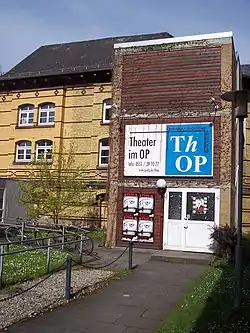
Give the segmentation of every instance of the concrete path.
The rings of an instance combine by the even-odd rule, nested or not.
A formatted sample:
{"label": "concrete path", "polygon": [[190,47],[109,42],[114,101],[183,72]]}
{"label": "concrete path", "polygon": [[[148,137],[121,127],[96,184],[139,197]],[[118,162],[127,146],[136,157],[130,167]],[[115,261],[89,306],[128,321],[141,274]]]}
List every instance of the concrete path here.
{"label": "concrete path", "polygon": [[[116,248],[110,249],[102,247],[97,247],[94,252],[97,254],[100,259],[91,263],[93,265],[101,266],[106,263],[109,263],[115,260],[124,252],[125,248]],[[133,248],[133,266],[141,265],[145,263],[150,260],[152,254],[156,252],[155,250],[149,250]],[[129,265],[129,252],[127,248],[127,251],[116,261],[108,267],[106,268],[123,269],[128,269]],[[90,256],[83,258],[83,260],[89,260]]]}
{"label": "concrete path", "polygon": [[107,287],[83,299],[78,299],[65,306],[13,326],[8,329],[9,333],[78,333],[82,332],[91,333],[151,333],[155,332],[161,321],[168,313],[177,301],[184,295],[188,285],[193,279],[198,277],[205,268],[199,265],[168,263],[150,260],[144,263],[123,279],[114,281]]}

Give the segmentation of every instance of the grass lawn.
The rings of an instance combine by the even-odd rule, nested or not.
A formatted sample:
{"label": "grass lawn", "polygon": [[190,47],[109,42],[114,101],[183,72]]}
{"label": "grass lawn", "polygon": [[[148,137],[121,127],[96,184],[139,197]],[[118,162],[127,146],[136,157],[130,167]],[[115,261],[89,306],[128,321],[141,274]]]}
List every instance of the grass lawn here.
{"label": "grass lawn", "polygon": [[163,323],[157,333],[203,333],[209,332],[222,333],[250,333],[250,265],[245,269],[244,280],[244,287],[243,292],[244,298],[241,310],[237,314],[233,310],[234,289],[235,287],[234,267],[222,264],[215,267],[209,267],[199,280],[197,280],[185,297],[173,310]]}
{"label": "grass lawn", "polygon": [[[41,276],[46,274],[46,263],[47,251],[40,249],[36,250],[14,254],[4,256],[3,271],[3,281],[4,285],[8,285],[34,278],[35,277]],[[50,271],[56,268],[59,266],[65,261],[67,254],[66,252],[62,252],[55,250],[51,250],[51,256]],[[20,249],[25,248],[24,246],[11,246],[9,252]]]}

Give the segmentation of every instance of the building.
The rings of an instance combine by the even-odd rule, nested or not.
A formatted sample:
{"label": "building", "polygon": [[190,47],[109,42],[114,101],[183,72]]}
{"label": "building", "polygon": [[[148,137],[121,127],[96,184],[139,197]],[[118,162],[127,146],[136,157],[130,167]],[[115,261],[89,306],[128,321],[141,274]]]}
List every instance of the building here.
{"label": "building", "polygon": [[[243,227],[247,230],[249,230],[250,226],[250,145],[249,141],[250,133],[250,119],[249,115],[248,117],[245,121],[245,139],[246,137],[245,144],[244,167],[244,179],[243,200]],[[250,90],[250,65],[246,64],[241,66],[242,78],[242,88],[245,89]],[[248,113],[250,116],[250,102],[248,105]]]}
{"label": "building", "polygon": [[[236,128],[232,105],[221,100],[220,96],[223,92],[239,88],[239,60],[235,54],[233,34],[225,33],[191,36],[177,38],[119,43],[114,45],[115,55],[113,74],[113,102],[110,138],[111,145],[110,150],[108,216],[108,246],[122,245],[131,240],[139,246],[148,248],[206,252],[210,252],[210,235],[212,226],[223,224],[234,224],[235,206],[236,144],[235,145]],[[157,189],[157,180],[166,181],[166,191],[163,196],[162,189]]]}
{"label": "building", "polygon": [[73,143],[75,147],[74,152],[76,165],[82,165],[86,171],[85,179],[93,190],[96,196],[103,201],[106,190],[109,148],[109,130],[112,88],[112,56],[114,43],[172,37],[167,33],[109,38],[87,41],[43,46],[30,55],[4,75],[0,77],[0,125],[1,129],[0,146],[0,217],[7,221],[21,217],[25,214],[24,208],[19,206],[16,199],[18,195],[18,180],[22,179],[27,177],[31,161],[43,154],[49,159],[52,152],[60,155],[63,149]]}

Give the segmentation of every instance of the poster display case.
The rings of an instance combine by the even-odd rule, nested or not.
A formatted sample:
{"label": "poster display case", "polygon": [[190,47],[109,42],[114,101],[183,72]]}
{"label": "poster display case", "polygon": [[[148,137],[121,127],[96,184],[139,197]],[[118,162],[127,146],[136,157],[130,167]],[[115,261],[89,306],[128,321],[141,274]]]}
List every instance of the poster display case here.
{"label": "poster display case", "polygon": [[154,195],[149,194],[145,194],[125,193],[123,199],[123,220],[122,239],[123,241],[146,242],[154,242]]}

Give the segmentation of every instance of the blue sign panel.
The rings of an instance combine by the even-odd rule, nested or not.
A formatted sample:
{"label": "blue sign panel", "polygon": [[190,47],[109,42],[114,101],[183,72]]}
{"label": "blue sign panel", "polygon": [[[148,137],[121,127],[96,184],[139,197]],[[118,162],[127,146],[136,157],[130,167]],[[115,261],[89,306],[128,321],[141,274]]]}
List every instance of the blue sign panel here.
{"label": "blue sign panel", "polygon": [[165,170],[166,176],[209,176],[213,176],[213,127],[212,123],[202,123],[186,124],[176,124],[166,125],[166,157]]}

